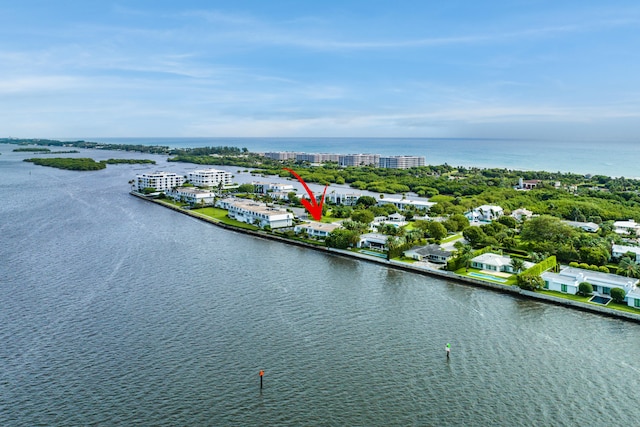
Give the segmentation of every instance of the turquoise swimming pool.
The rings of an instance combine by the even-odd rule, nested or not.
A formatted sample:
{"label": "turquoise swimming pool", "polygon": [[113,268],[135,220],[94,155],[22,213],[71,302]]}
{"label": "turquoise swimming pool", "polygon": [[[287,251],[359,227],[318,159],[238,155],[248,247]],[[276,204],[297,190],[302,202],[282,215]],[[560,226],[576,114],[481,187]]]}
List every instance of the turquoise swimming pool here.
{"label": "turquoise swimming pool", "polygon": [[381,258],[387,258],[387,255],[384,253],[377,252],[365,250],[360,250],[359,252],[367,255],[374,256]]}
{"label": "turquoise swimming pool", "polygon": [[494,281],[501,283],[503,283],[507,282],[507,279],[501,278],[494,276],[485,274],[483,273],[472,272],[468,273],[468,276]]}

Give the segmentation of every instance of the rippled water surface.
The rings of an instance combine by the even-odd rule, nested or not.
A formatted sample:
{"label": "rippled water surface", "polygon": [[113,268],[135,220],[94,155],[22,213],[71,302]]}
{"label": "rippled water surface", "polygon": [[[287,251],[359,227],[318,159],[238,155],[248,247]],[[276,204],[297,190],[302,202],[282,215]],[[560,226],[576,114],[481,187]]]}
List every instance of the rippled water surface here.
{"label": "rippled water surface", "polygon": [[[21,162],[26,153],[11,153],[11,147],[0,146],[0,236],[0,425],[308,425],[313,426],[370,425],[623,425],[640,417],[636,386],[640,383],[640,325],[548,305],[230,232],[128,196],[128,183],[142,166],[118,165],[96,172],[61,171]],[[452,343],[451,359],[446,361],[444,345]],[[264,369],[264,388],[260,391],[258,371]],[[98,153],[106,158],[128,156]]]}

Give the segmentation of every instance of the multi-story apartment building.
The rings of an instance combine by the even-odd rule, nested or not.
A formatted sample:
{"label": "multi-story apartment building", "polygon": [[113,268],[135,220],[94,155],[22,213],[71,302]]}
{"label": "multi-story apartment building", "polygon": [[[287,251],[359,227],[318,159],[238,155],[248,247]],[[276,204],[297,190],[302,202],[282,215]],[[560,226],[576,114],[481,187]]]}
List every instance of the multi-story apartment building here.
{"label": "multi-story apartment building", "polygon": [[426,165],[426,160],[424,156],[381,156],[379,160],[379,167],[384,168],[406,169],[408,168],[424,166]]}
{"label": "multi-story apartment building", "polygon": [[347,155],[339,155],[339,164],[342,166],[364,166],[371,165],[378,166],[380,159],[380,154],[349,154]]}
{"label": "multi-story apartment building", "polygon": [[295,157],[296,161],[304,161],[312,163],[335,162],[339,162],[340,156],[339,154],[321,153],[299,153]]}
{"label": "multi-story apartment building", "polygon": [[296,159],[296,156],[302,153],[292,152],[266,152],[262,154],[266,157],[275,160],[283,160]]}
{"label": "multi-story apartment building", "polygon": [[135,185],[137,192],[145,188],[153,188],[158,191],[166,191],[175,187],[181,186],[184,182],[184,177],[175,173],[158,171],[158,172],[136,175]]}
{"label": "multi-story apartment building", "polygon": [[233,175],[229,172],[211,168],[211,169],[196,170],[188,173],[188,180],[193,184],[200,187],[218,187],[220,184],[225,185],[231,184]]}
{"label": "multi-story apartment building", "polygon": [[216,206],[228,210],[228,216],[236,220],[250,224],[256,225],[262,228],[268,226],[273,229],[275,228],[290,227],[293,225],[293,214],[283,209],[267,206],[266,204],[257,202],[251,200],[237,199],[222,199],[216,202]]}
{"label": "multi-story apartment building", "polygon": [[182,201],[194,205],[209,205],[213,204],[216,196],[214,192],[194,187],[176,187],[166,191],[167,198],[168,197],[178,201]]}

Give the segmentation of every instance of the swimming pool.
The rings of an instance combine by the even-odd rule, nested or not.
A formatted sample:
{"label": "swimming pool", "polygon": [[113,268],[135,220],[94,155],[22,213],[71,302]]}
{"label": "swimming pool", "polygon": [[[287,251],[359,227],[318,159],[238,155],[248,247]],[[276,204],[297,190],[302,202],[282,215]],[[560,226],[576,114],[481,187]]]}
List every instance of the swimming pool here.
{"label": "swimming pool", "polygon": [[612,300],[612,298],[597,295],[595,296],[594,296],[588,301],[601,304],[606,305]]}
{"label": "swimming pool", "polygon": [[503,283],[507,282],[507,279],[505,279],[481,273],[474,272],[470,272],[469,274],[468,272],[468,276],[494,281],[501,283]]}
{"label": "swimming pool", "polygon": [[360,250],[359,252],[367,255],[374,256],[387,259],[387,255],[384,253],[377,252],[365,250]]}

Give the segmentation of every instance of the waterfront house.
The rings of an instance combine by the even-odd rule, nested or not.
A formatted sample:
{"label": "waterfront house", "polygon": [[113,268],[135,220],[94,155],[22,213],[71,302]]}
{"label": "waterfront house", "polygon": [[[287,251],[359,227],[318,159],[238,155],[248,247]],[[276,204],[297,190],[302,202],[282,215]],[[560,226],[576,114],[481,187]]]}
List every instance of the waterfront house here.
{"label": "waterfront house", "polygon": [[611,256],[612,259],[619,259],[626,255],[629,252],[635,255],[635,259],[640,261],[640,247],[633,246],[617,245],[612,245]]}
{"label": "waterfront house", "polygon": [[342,226],[339,224],[335,224],[323,223],[314,221],[304,222],[305,223],[297,224],[294,228],[294,232],[297,234],[304,232],[311,237],[315,237],[325,239],[329,236],[330,233],[336,229]]}
{"label": "waterfront house", "polygon": [[[498,272],[515,273],[511,264],[511,257],[488,252],[480,255],[471,260],[471,267],[483,270],[486,270]],[[522,271],[526,270],[534,265],[534,264],[525,260]]]}
{"label": "waterfront house", "polygon": [[429,261],[434,263],[445,264],[452,256],[454,252],[443,250],[440,245],[434,244],[423,246],[417,246],[403,252],[403,256],[419,261]]}
{"label": "waterfront house", "polygon": [[640,288],[636,286],[636,287],[627,293],[626,297],[628,306],[640,309]]}
{"label": "waterfront house", "polygon": [[499,206],[493,205],[483,205],[476,208],[469,212],[465,213],[465,215],[469,221],[476,222],[480,221],[485,222],[490,222],[499,218],[504,214],[503,208]]}
{"label": "waterfront house", "polygon": [[613,274],[599,272],[573,267],[566,267],[558,273],[550,272],[546,272],[540,275],[545,282],[545,289],[571,294],[576,294],[580,283],[587,282],[592,285],[595,293],[609,295],[612,287],[623,288],[627,294],[636,288],[639,280],[634,278],[630,278]]}
{"label": "waterfront house", "polygon": [[387,242],[390,236],[378,233],[367,233],[360,236],[359,242],[357,244],[357,248],[369,248],[382,250],[386,249]]}
{"label": "waterfront house", "polygon": [[166,196],[177,201],[185,202],[191,205],[213,205],[216,195],[214,192],[194,187],[176,187],[165,192]]}

